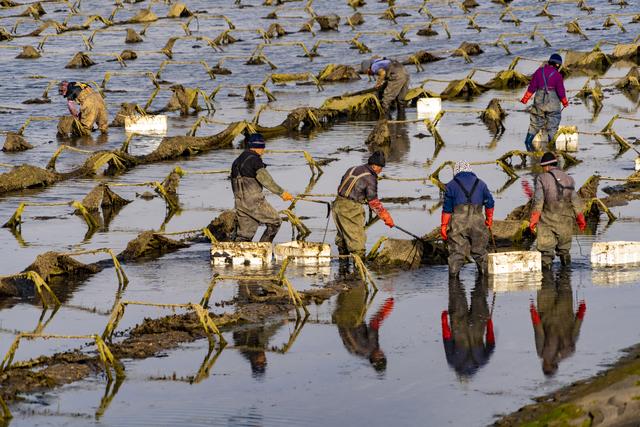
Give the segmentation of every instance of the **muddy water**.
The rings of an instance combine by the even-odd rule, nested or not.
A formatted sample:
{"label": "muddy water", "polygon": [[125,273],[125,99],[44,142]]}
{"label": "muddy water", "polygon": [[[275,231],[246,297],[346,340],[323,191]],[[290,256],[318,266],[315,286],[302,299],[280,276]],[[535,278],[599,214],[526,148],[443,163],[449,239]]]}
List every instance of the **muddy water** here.
{"label": "muddy water", "polygon": [[[352,302],[335,299],[311,308],[311,315],[287,353],[271,350],[287,343],[296,326],[291,319],[275,319],[267,325],[252,325],[225,335],[231,345],[220,354],[208,377],[194,386],[178,379],[195,374],[207,353],[207,343],[199,341],[150,359],[126,363],[127,378],[98,422],[94,419],[106,390],[101,376],[26,398],[25,402],[10,405],[15,417],[11,425],[52,425],[195,424],[266,425],[383,424],[484,425],[497,414],[514,410],[533,397],[592,374],[640,338],[637,327],[640,273],[636,270],[609,272],[592,271],[587,258],[593,240],[621,240],[639,236],[638,201],[613,210],[621,219],[607,227],[605,217],[592,235],[574,238],[572,273],[561,282],[569,285],[573,311],[583,299],[587,309],[573,356],[560,362],[557,374],[547,378],[542,371],[529,314],[529,303],[547,295],[527,281],[503,293],[504,284],[490,284],[488,293],[477,292],[473,267],[464,268],[462,282],[469,305],[493,312],[496,345],[475,368],[448,361],[440,325],[440,313],[463,300],[452,301],[445,267],[426,267],[413,272],[376,273],[380,289],[365,315],[365,326],[390,297],[395,299],[393,309],[379,329],[379,345],[388,362],[380,373],[350,344],[363,333],[335,326],[341,312],[362,311],[362,300],[352,294]],[[27,207],[19,239],[3,228],[0,233],[0,275],[20,271],[42,252],[109,247],[119,253],[139,231],[160,228],[165,221],[164,201],[136,198],[140,188],[113,187],[118,194],[132,200],[113,220],[108,229],[87,238],[85,224],[66,207]],[[508,150],[521,148],[529,118],[515,100],[523,91],[489,92],[469,102],[444,102],[444,109],[484,108],[492,97],[515,99],[502,103],[508,113],[505,136],[495,142],[476,114],[446,113],[438,127],[447,146],[434,158],[434,139],[415,136],[427,132],[421,124],[397,125],[396,139],[385,174],[397,177],[424,177],[445,160],[491,161]],[[16,131],[29,115],[61,115],[66,106],[51,90],[52,105],[21,105],[22,100],[39,97],[50,79],[101,80],[106,71],[120,71],[118,64],[95,55],[96,66],[82,71],[61,68],[83,45],[77,34],[47,40],[43,57],[34,61],[14,60],[17,50],[0,49],[0,129]],[[208,246],[201,243],[154,261],[124,265],[131,282],[121,297],[128,300],[175,303],[199,300],[214,270],[209,264]],[[116,295],[117,283],[113,269],[107,269],[84,282],[58,291],[65,305],[47,322],[45,333],[90,334],[103,330]],[[258,84],[269,71],[267,66],[245,66],[242,60],[230,59],[224,63],[234,74],[212,81],[198,65],[168,65],[161,77],[167,81],[204,88],[208,92],[222,83],[213,118],[225,122],[252,117],[265,100],[263,96],[252,109],[241,99],[246,83]],[[344,169],[366,159],[367,152],[336,152],[344,145],[361,149],[373,122],[348,122],[308,137],[270,139],[269,149],[306,149],[316,158],[336,157],[311,191],[332,194]],[[463,41],[494,42],[500,33],[531,30],[533,23],[548,23],[531,11],[521,11],[522,30],[497,21],[496,15],[478,15],[481,34],[466,28],[466,20],[450,20],[451,41],[442,36],[423,38],[410,33],[411,44],[389,43],[390,35],[363,35],[361,39],[377,54],[401,56],[423,49],[438,51],[455,49]],[[223,175],[185,175],[179,189],[182,211],[165,223],[166,232],[201,228],[221,211],[232,206],[230,185]],[[398,224],[422,235],[439,224],[438,190],[431,183],[380,181],[380,196],[431,196],[434,200],[387,206]],[[177,21],[162,20],[148,28],[144,44],[125,46],[123,26],[96,35],[94,53],[109,53],[132,47],[141,54],[126,71],[156,70],[165,57],[157,52],[169,36],[184,34]],[[635,154],[629,151],[616,159],[617,145],[599,136],[581,136],[578,157],[584,162],[570,170],[579,185],[595,172],[618,178],[631,174]],[[320,56],[309,62],[298,48],[273,46],[264,51],[278,67],[277,72],[320,71],[328,62],[356,64],[365,57],[343,44],[321,45]],[[600,13],[581,24],[592,40],[584,41],[560,28],[543,30],[554,48],[590,49],[602,37],[614,43],[632,40],[637,28],[621,17],[630,32],[600,29],[604,15],[620,11],[604,1],[591,1]],[[238,150],[221,150],[189,159],[139,167],[108,182],[131,183],[162,180],[176,165],[191,171],[228,168]],[[486,52],[467,65],[458,57],[427,65],[421,74],[410,68],[412,80],[460,78],[474,66],[499,71],[513,60],[500,47],[484,46]],[[604,108],[596,117],[578,99],[563,113],[563,124],[575,124],[582,130],[598,132],[615,113],[637,117],[637,104],[615,92],[605,94]],[[21,201],[56,202],[82,199],[99,180],[84,179],[63,182],[50,188],[1,197],[0,220],[7,220]],[[0,315],[0,355],[6,352],[16,332],[35,330],[42,311],[29,300],[2,301]],[[17,154],[0,153],[0,163],[44,165],[59,143],[55,136],[55,121],[31,123],[24,135],[36,148]],[[368,87],[366,79],[354,83],[326,85],[321,94],[312,86],[273,87],[276,109],[288,110],[301,105],[319,106],[325,97]],[[224,55],[249,55],[260,40],[254,32],[237,32],[243,42],[225,46],[225,53],[217,53],[200,41],[178,41],[174,50],[175,60],[204,60],[212,66]],[[311,175],[299,154],[267,154],[265,159],[277,181],[293,193],[303,192]],[[496,194],[496,218],[501,218],[525,200],[519,181],[503,189],[508,177],[493,164],[474,168]],[[124,100],[144,104],[153,87],[145,77],[115,76],[108,85],[107,102],[112,116]],[[224,13],[241,29],[265,28],[274,21],[258,19],[273,10],[268,7],[236,8],[227,0],[210,13]],[[18,360],[78,347],[78,342],[35,341],[21,344]],[[313,231],[310,240],[321,240],[326,222],[324,209],[300,202],[295,210]],[[333,266],[328,276],[290,267],[287,274],[298,289],[306,289],[333,280],[338,266]],[[304,21],[300,3],[291,3],[277,13],[286,30],[297,31]],[[117,148],[126,137],[121,129],[112,129],[106,141],[95,138],[74,143],[84,149]],[[148,317],[164,316],[162,309],[129,308],[118,329],[123,330]],[[509,46],[519,56],[545,58],[550,50],[528,39],[526,44]],[[317,0],[312,4],[317,13],[334,11],[344,18],[353,12],[344,4]],[[227,27],[222,20],[200,19],[198,34],[214,37]],[[571,4],[552,6],[556,25],[581,13]],[[195,120],[174,115],[169,120],[171,135],[185,134]],[[406,237],[378,223],[369,229],[369,246],[381,236]],[[58,170],[68,170],[83,161],[84,155],[64,153],[58,161]],[[234,282],[218,286],[213,299],[218,302],[232,298],[238,288]],[[367,14],[364,31],[401,27]],[[134,155],[150,151],[158,139],[138,138],[130,146]],[[99,1],[84,1],[81,8],[107,16],[112,8]],[[261,124],[278,124],[287,113],[267,110],[261,114]],[[638,135],[633,122],[618,121],[614,128],[626,138]],[[628,71],[628,65],[612,68],[601,81],[606,86]],[[316,38],[345,40],[354,36],[347,26],[338,33],[318,33]],[[429,7],[435,16],[458,14],[458,10],[437,2]],[[64,5],[44,3],[49,18],[62,20]],[[309,33],[293,33],[281,41],[316,42]],[[11,46],[36,45],[41,38],[27,38],[4,43]],[[586,78],[577,76],[566,81],[569,91],[581,88]],[[425,22],[413,9],[399,24]],[[151,108],[161,108],[168,100],[168,91],[162,91]],[[222,125],[203,125],[197,134],[218,133]],[[292,230],[285,223],[276,241],[290,240]],[[191,10],[211,9],[209,2],[189,1]],[[369,2],[364,12],[382,12],[385,5]],[[522,61],[517,69],[531,73],[536,64]],[[116,16],[126,20],[135,8],[130,5]],[[486,4],[477,11],[498,12],[501,6]],[[26,34],[35,24],[24,21],[17,32]],[[532,182],[531,170],[519,170],[521,180]],[[166,6],[154,4],[152,9],[160,16],[166,15]],[[432,82],[425,87],[440,92],[445,84]],[[16,18],[0,19],[0,26],[11,27]],[[475,78],[483,83],[492,76],[478,71]],[[332,242],[336,232],[330,221],[327,240]],[[0,10],[0,16],[15,15],[15,9]],[[271,198],[277,209],[287,205]],[[401,9],[413,2],[396,2]]]}

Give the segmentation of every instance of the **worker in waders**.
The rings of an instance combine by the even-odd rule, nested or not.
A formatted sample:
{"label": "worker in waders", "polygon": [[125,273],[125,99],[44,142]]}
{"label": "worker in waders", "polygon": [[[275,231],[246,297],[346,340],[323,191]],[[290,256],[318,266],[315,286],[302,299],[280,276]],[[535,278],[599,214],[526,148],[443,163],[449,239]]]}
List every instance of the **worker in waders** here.
{"label": "worker in waders", "polygon": [[553,153],[547,152],[542,156],[540,164],[545,172],[536,177],[535,184],[533,208],[530,218],[530,230],[537,233],[537,249],[542,255],[542,268],[550,269],[556,253],[559,257],[563,266],[571,265],[570,251],[572,243],[573,227],[574,219],[582,232],[586,227],[586,220],[581,210],[582,203],[575,190],[574,179],[561,170],[557,168],[557,158]]}
{"label": "worker in waders", "polygon": [[579,300],[577,309],[574,314],[574,298],[571,283],[570,270],[561,270],[556,281],[551,271],[544,271],[541,288],[537,293],[537,306],[531,301],[530,311],[537,354],[542,360],[542,370],[545,375],[550,376],[556,373],[560,362],[574,354],[580,331],[586,311],[586,304],[584,300]]}
{"label": "worker in waders", "polygon": [[361,73],[371,75],[375,75],[377,80],[374,88],[383,93],[380,95],[384,118],[391,119],[391,109],[394,103],[397,105],[397,114],[398,120],[404,120],[405,116],[406,102],[405,98],[407,94],[410,78],[408,73],[402,64],[398,61],[385,58],[375,58],[361,62]]}
{"label": "worker in waders", "polygon": [[82,127],[83,133],[89,134],[93,129],[93,125],[97,124],[100,131],[104,134],[108,132],[108,114],[104,100],[100,94],[93,90],[87,83],[62,81],[59,85],[59,94],[67,99],[67,104],[69,111],[74,118],[78,119]]}
{"label": "worker in waders", "polygon": [[549,58],[548,63],[539,68],[533,75],[530,83],[526,92],[521,100],[522,104],[526,104],[533,95],[534,97],[533,105],[530,109],[530,124],[525,141],[526,150],[530,152],[534,151],[533,142],[535,136],[540,130],[545,130],[549,142],[551,142],[558,130],[561,119],[561,111],[568,106],[568,102],[565,91],[563,78],[559,70],[562,64],[562,58],[559,54],[555,53]]}
{"label": "worker in waders", "polygon": [[[454,166],[454,177],[446,186],[443,208],[441,216],[441,238],[448,243],[449,256],[448,261],[450,275],[456,277],[470,254],[476,262],[479,274],[487,274],[487,247],[489,240],[489,229],[493,224],[494,200],[486,184],[473,173],[469,164],[464,161],[457,161]],[[484,205],[485,216],[481,213]]]}
{"label": "worker in waders", "polygon": [[281,221],[279,214],[266,200],[262,192],[263,187],[280,196],[284,202],[293,200],[293,196],[278,185],[266,169],[261,157],[265,149],[264,137],[260,134],[251,134],[248,138],[248,147],[233,163],[231,169],[231,180],[237,218],[236,242],[251,242],[260,224],[265,224],[266,228],[260,239],[261,242],[272,242],[280,227]]}
{"label": "worker in waders", "polygon": [[476,278],[475,288],[471,291],[471,300],[469,306],[464,285],[456,275],[449,279],[449,301],[448,310],[442,311],[441,316],[441,324],[444,350],[447,362],[461,378],[468,378],[475,374],[481,367],[487,364],[495,349],[495,337],[491,315],[492,314],[487,301],[488,291],[488,282],[481,277]]}
{"label": "worker in waders", "polygon": [[365,213],[363,205],[367,204],[384,222],[388,227],[393,227],[394,223],[392,217],[379,200],[377,192],[377,183],[378,175],[386,164],[384,153],[376,150],[369,158],[366,164],[349,168],[342,178],[337,192],[337,196],[332,205],[333,218],[337,229],[336,244],[341,255],[354,254],[363,258],[365,254],[366,235],[365,230]]}

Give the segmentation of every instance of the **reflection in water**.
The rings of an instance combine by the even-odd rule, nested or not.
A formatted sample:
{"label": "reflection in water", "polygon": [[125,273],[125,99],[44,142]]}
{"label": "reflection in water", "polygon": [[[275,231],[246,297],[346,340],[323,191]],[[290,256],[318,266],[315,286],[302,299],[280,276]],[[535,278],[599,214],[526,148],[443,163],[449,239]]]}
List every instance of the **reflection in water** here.
{"label": "reflection in water", "polygon": [[[471,292],[471,304],[469,309],[464,286],[458,277],[450,277],[449,284],[449,307],[448,312],[443,310],[441,318],[444,349],[448,364],[455,370],[461,381],[470,378],[483,366],[488,362],[495,349],[495,339],[492,319],[487,300],[488,286],[485,278],[478,276],[474,288]],[[449,318],[452,323],[449,327]]]}
{"label": "reflection in water", "polygon": [[389,145],[370,144],[369,149],[371,152],[380,151],[384,152],[386,160],[390,162],[401,162],[409,151],[410,149],[410,141],[406,123],[389,123],[388,125],[390,136]]}
{"label": "reflection in water", "polygon": [[560,361],[572,355],[575,351],[575,347],[586,310],[586,304],[584,300],[580,300],[576,314],[573,310],[573,296],[571,282],[571,271],[567,269],[561,269],[555,279],[552,271],[545,272],[541,289],[537,292],[537,309],[532,300],[530,307],[531,317],[534,330],[535,343],[537,352],[542,361],[542,369],[545,375],[552,375],[556,373]]}
{"label": "reflection in water", "polygon": [[392,312],[394,305],[394,299],[390,297],[386,299],[375,315],[373,315],[367,325],[365,318],[368,307],[367,300],[368,295],[365,283],[360,283],[357,287],[341,293],[337,299],[337,305],[333,315],[333,322],[337,325],[340,336],[345,347],[351,354],[368,359],[376,371],[384,373],[387,363],[387,359],[379,344],[379,330],[383,322]]}
{"label": "reflection in water", "polygon": [[273,323],[252,327],[244,328],[234,331],[233,336],[235,346],[240,348],[240,352],[249,362],[251,367],[252,375],[255,379],[260,379],[265,375],[267,364],[267,359],[266,352],[268,348],[269,340],[275,335],[282,325],[282,323]]}

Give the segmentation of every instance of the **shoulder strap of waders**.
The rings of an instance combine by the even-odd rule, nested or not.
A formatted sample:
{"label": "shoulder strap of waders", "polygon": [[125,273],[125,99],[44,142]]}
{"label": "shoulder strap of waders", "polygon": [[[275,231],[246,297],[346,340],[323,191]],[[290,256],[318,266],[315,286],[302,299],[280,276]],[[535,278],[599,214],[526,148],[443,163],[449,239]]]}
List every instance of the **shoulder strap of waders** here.
{"label": "shoulder strap of waders", "polygon": [[358,175],[353,175],[353,173],[356,168],[356,165],[349,170],[348,175],[344,180],[344,181],[338,190],[338,195],[348,198],[359,179],[371,174],[369,171],[363,173]]}
{"label": "shoulder strap of waders", "polygon": [[[547,78],[545,74],[545,68],[543,65],[542,70],[542,74],[544,85],[544,89],[545,93],[548,93],[548,89]],[[555,70],[554,68],[550,74],[549,74],[548,78],[550,78],[555,74]]]}
{"label": "shoulder strap of waders", "polygon": [[237,177],[244,177],[244,175],[242,173],[243,168],[245,164],[252,156],[251,154],[250,154],[246,156],[246,157],[242,162],[238,164],[236,168],[237,172]]}
{"label": "shoulder strap of waders", "polygon": [[467,200],[467,204],[472,204],[471,198],[475,192],[475,191],[480,180],[476,177],[476,178],[472,186],[470,191],[467,191],[460,180],[456,177],[453,178],[458,185],[461,189],[465,195]]}
{"label": "shoulder strap of waders", "polygon": [[561,202],[564,198],[564,190],[569,190],[573,191],[575,187],[571,186],[565,186],[561,184],[559,180],[554,173],[551,170],[547,172],[554,178],[555,185],[556,183],[557,193],[557,200]]}

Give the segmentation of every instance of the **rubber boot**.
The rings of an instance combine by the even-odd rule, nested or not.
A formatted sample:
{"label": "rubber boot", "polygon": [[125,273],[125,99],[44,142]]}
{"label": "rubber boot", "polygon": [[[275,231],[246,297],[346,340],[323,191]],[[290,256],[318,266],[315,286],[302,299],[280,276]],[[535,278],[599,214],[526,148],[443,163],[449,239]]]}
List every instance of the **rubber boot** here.
{"label": "rubber boot", "polygon": [[527,133],[525,140],[525,147],[528,152],[534,152],[535,150],[533,145],[533,141],[535,137],[535,135],[533,134]]}
{"label": "rubber boot", "polygon": [[565,254],[567,255],[560,255],[560,259],[562,267],[563,266],[570,266],[571,264],[571,258],[570,254]]}
{"label": "rubber boot", "polygon": [[267,225],[266,229],[265,230],[260,239],[260,242],[273,242],[274,239],[280,227],[279,225]]}

